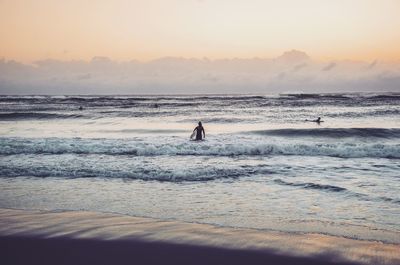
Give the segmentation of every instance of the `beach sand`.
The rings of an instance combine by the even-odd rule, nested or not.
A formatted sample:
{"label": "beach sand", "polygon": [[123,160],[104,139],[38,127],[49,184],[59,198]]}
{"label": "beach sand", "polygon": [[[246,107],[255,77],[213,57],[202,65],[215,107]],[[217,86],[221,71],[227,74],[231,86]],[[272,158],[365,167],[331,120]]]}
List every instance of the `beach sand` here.
{"label": "beach sand", "polygon": [[169,221],[107,213],[79,211],[44,211],[0,209],[0,264],[400,264],[400,245],[358,240],[318,234],[300,234],[214,226],[212,225]]}

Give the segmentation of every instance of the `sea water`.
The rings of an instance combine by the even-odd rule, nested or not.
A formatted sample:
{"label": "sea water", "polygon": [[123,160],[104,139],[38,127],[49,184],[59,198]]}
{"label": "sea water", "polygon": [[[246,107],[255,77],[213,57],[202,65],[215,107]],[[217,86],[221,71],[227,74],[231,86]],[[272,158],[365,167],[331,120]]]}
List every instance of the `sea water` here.
{"label": "sea water", "polygon": [[[7,208],[51,210],[86,210],[219,225],[300,233],[311,232],[371,240],[400,243],[400,94],[311,94],[255,95],[79,96],[0,96],[0,207]],[[202,121],[206,134],[205,141],[189,141],[189,137],[198,121]],[[321,117],[324,122],[318,123],[306,121]]]}

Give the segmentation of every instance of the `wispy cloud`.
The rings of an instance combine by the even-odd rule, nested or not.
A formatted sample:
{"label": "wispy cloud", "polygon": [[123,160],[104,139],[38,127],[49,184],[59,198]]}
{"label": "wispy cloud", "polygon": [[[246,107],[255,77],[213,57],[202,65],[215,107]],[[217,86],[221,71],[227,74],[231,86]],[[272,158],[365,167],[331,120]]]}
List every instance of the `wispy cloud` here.
{"label": "wispy cloud", "polygon": [[90,61],[69,61],[47,60],[37,61],[32,65],[23,64],[13,61],[0,60],[0,94],[118,94],[177,93],[278,93],[290,91],[316,92],[359,91],[400,91],[400,63],[337,61],[328,64],[312,60],[307,54],[297,51],[290,51],[274,59],[226,59],[220,60],[198,59],[190,59],[174,57],[167,57],[147,62],[130,61],[126,62],[117,62],[102,56],[95,57]]}
{"label": "wispy cloud", "polygon": [[322,71],[329,71],[335,67],[336,65],[337,64],[333,62],[331,63],[326,66],[322,68]]}

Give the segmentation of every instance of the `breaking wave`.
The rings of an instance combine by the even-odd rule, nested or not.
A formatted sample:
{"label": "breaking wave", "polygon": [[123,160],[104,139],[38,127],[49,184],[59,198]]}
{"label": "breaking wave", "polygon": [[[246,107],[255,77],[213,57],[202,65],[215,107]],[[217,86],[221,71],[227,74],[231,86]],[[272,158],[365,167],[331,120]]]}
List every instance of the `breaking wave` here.
{"label": "breaking wave", "polygon": [[15,120],[36,119],[68,119],[79,118],[83,117],[83,115],[77,114],[58,114],[54,113],[36,112],[14,112],[12,113],[0,113],[0,120]]}
{"label": "breaking wave", "polygon": [[219,179],[232,179],[253,176],[259,174],[273,174],[270,167],[262,165],[248,166],[220,163],[213,163],[206,166],[200,162],[187,163],[192,160],[190,158],[174,161],[174,159],[162,157],[158,159],[150,158],[137,159],[127,156],[120,157],[92,155],[83,156],[69,155],[23,155],[22,158],[19,156],[9,156],[4,159],[0,160],[0,177],[18,177],[22,176],[43,178],[50,177],[75,178],[116,178],[178,182],[183,181],[207,181]]}
{"label": "breaking wave", "polygon": [[322,128],[318,129],[312,128],[314,129],[286,129],[266,130],[252,131],[251,133],[262,135],[274,136],[295,137],[319,137],[340,138],[357,137],[366,138],[370,137],[379,138],[400,138],[400,129],[368,128]]}
{"label": "breaking wave", "polygon": [[202,142],[188,142],[182,139],[170,138],[161,140],[149,141],[142,141],[131,139],[92,139],[70,138],[46,138],[38,139],[34,138],[30,139],[24,138],[0,138],[0,155],[27,154],[96,154],[117,155],[150,156],[168,155],[173,156],[185,155],[218,156],[263,156],[286,155],[313,156],[328,156],[344,158],[359,158],[364,157],[387,158],[400,158],[400,144],[382,143],[367,142],[367,143],[350,141],[346,142],[329,143],[307,142],[262,142],[254,140],[236,139],[225,140],[213,139]]}

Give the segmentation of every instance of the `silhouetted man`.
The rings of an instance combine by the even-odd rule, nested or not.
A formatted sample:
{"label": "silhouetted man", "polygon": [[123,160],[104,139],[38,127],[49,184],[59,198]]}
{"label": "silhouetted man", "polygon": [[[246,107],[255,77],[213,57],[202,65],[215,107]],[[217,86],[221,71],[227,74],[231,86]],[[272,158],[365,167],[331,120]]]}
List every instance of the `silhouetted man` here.
{"label": "silhouetted man", "polygon": [[203,127],[201,122],[199,122],[197,127],[193,130],[193,134],[196,130],[196,136],[195,140],[197,141],[199,140],[203,140],[203,135],[205,139],[205,131]]}

